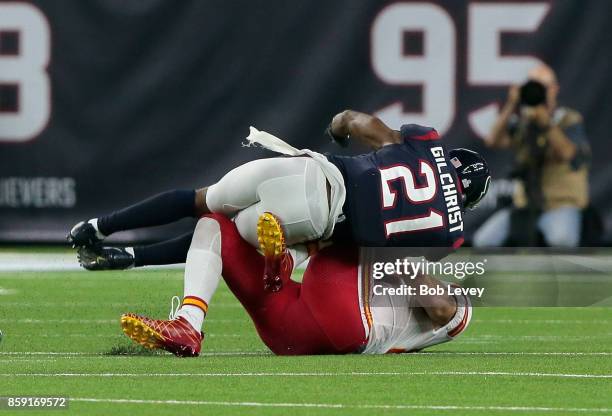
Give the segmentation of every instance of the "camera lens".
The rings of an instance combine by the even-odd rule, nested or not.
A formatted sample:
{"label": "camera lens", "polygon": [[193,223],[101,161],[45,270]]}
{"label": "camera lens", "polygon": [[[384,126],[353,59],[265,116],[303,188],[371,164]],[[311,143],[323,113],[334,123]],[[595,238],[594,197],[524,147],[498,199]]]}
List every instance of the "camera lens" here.
{"label": "camera lens", "polygon": [[541,83],[536,81],[530,80],[523,85],[520,89],[520,104],[527,106],[536,106],[545,103],[546,99],[546,87]]}

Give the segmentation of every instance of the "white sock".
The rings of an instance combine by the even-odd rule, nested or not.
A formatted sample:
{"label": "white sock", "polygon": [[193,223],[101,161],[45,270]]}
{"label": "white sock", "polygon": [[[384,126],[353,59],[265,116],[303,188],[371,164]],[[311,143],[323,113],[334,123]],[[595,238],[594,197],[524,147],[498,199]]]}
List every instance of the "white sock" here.
{"label": "white sock", "polygon": [[221,275],[222,268],[221,251],[221,232],[218,222],[210,218],[202,218],[197,223],[191,245],[188,252],[184,278],[184,293],[183,304],[176,315],[187,320],[197,331],[201,331],[204,318],[208,309],[208,305],[218,285]]}
{"label": "white sock", "polygon": [[101,240],[105,239],[107,236],[100,232],[99,228],[98,227],[98,218],[93,218],[88,221],[88,223],[92,225],[96,231],[96,237]]}
{"label": "white sock", "polygon": [[201,330],[205,316],[205,314],[200,307],[189,305],[183,304],[179,310],[177,317],[180,316],[187,320],[196,331],[201,332]]}
{"label": "white sock", "polygon": [[290,254],[293,260],[293,270],[303,263],[309,258],[309,254],[307,246],[303,244],[297,244],[286,248],[289,254]]}

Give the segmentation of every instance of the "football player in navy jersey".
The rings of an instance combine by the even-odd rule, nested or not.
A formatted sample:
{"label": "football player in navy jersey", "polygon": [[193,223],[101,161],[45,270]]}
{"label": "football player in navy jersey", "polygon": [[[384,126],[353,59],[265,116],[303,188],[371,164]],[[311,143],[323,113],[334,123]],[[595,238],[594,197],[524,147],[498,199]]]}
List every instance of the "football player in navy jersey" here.
{"label": "football player in navy jersey", "polygon": [[[475,152],[464,149],[447,150],[433,128],[407,124],[398,131],[391,129],[376,117],[352,111],[344,111],[333,118],[328,133],[343,146],[354,140],[363,141],[375,150],[370,153],[353,157],[327,156],[306,149],[298,150],[272,135],[252,129],[248,140],[291,157],[256,160],[234,169],[213,185],[197,190],[179,190],[163,193],[137,204],[101,217],[78,223],[70,231],[68,239],[79,248],[79,261],[87,270],[119,269],[150,264],[186,263],[184,278],[184,295],[181,305],[167,322],[128,313],[122,317],[123,331],[137,341],[151,347],[162,347],[180,355],[198,355],[202,336],[199,332],[208,309],[208,303],[218,284],[221,273],[228,265],[219,253],[227,242],[215,221],[200,220],[193,233],[154,245],[123,248],[101,246],[102,239],[114,232],[148,226],[161,225],[187,217],[200,217],[214,213],[229,217],[242,240],[261,249],[263,256],[263,292],[288,294],[292,289],[285,270],[290,247],[293,265],[310,254],[304,242],[325,240],[345,240],[342,248],[354,249],[355,245],[457,248],[463,241],[463,210],[476,205],[487,192],[490,178],[486,162]],[[450,339],[464,328],[470,317],[468,303],[461,306],[457,297],[441,297],[443,309],[449,311],[439,325],[450,325],[443,340],[414,344],[413,337],[382,339],[378,337],[360,338],[359,342],[369,352],[389,352],[399,345],[401,350],[409,350]],[[238,253],[236,258],[229,256],[229,264],[240,264],[244,257]],[[371,321],[387,327],[384,316]],[[403,324],[398,327],[398,334],[403,334],[409,326]],[[356,260],[344,266],[356,267]]]}
{"label": "football player in navy jersey", "polygon": [[465,149],[455,149],[448,151],[433,128],[411,124],[402,126],[399,131],[389,128],[380,119],[363,113],[347,110],[335,116],[327,130],[328,134],[338,143],[345,146],[354,138],[373,148],[373,152],[358,156],[339,156],[331,155],[327,158],[338,167],[342,174],[347,194],[343,212],[347,218],[345,226],[340,228],[354,241],[364,246],[457,247],[463,242],[463,224],[462,213],[465,208],[473,208],[486,194],[491,178],[485,161],[475,152]]}
{"label": "football player in navy jersey", "polygon": [[69,233],[68,240],[80,248],[81,263],[88,269],[121,269],[134,266],[185,262],[191,241],[191,234],[155,245],[123,248],[101,246],[102,239],[114,232],[169,223],[185,217],[199,217],[213,212],[231,217],[243,238],[254,246],[259,244],[257,232],[258,220],[264,212],[274,213],[269,221],[279,221],[284,233],[284,243],[306,252],[304,243],[329,239],[347,241],[363,246],[458,247],[463,241],[463,211],[476,205],[486,193],[491,180],[486,163],[477,153],[464,149],[447,150],[434,129],[416,125],[404,125],[398,130],[391,129],[375,116],[348,110],[334,116],[327,132],[342,146],[356,139],[374,148],[373,152],[357,156],[326,156],[306,149],[298,150],[272,135],[252,129],[248,140],[290,157],[255,160],[235,168],[213,185],[196,190],[176,190],[160,194],[137,204],[101,217],[78,223]]}

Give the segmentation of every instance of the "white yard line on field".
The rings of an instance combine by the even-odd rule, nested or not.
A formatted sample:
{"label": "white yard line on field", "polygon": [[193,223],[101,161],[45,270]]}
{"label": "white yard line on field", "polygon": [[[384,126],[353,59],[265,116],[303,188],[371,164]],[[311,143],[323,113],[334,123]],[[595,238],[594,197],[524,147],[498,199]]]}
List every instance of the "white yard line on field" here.
{"label": "white yard line on field", "polygon": [[519,406],[471,406],[449,405],[429,405],[355,404],[331,403],[293,403],[271,402],[242,402],[220,401],[166,400],[109,399],[93,398],[71,398],[70,400],[76,402],[103,403],[125,404],[184,405],[209,406],[240,407],[287,408],[310,408],[333,409],[362,409],[385,410],[417,410],[450,411],[464,410],[481,411],[532,412],[542,412],[603,413],[611,413],[612,409],[608,408],[575,408],[553,407]]}
{"label": "white yard line on field", "polygon": [[[78,324],[110,324],[119,325],[119,316],[115,319],[32,319],[28,318],[14,319],[0,318],[0,323],[21,324],[44,324],[55,323]],[[250,323],[251,321],[246,317],[243,319],[222,319],[210,318],[206,319],[205,323]]]}
{"label": "white yard line on field", "polygon": [[[410,354],[406,354],[407,357],[447,355],[468,355],[477,356],[479,355],[488,356],[566,356],[572,357],[579,356],[612,356],[612,352],[468,352],[431,351],[429,352],[422,352]],[[134,357],[134,355],[108,355],[103,353],[87,352],[55,352],[33,351],[18,351],[14,352],[0,351],[0,355],[31,356],[46,355],[62,357],[68,357],[81,356],[107,358],[120,357]],[[219,351],[209,350],[201,353],[200,356],[247,355],[251,355],[272,354],[267,350],[251,351],[237,350],[227,350]]]}
{"label": "white yard line on field", "polygon": [[[12,301],[6,302],[2,301],[2,306],[6,307],[11,306],[26,308],[31,307],[35,307],[37,308],[44,307],[81,308],[94,308],[99,309],[102,307],[108,308],[109,307],[134,308],[134,305],[129,302],[105,302],[101,304],[100,303],[84,302],[68,302],[70,301],[58,302],[45,301],[43,302],[26,302]],[[237,302],[233,302],[229,303],[225,302],[226,303],[215,303],[214,308],[243,308],[241,304]]]}
{"label": "white yard line on field", "polygon": [[58,356],[80,356],[101,355],[98,353],[76,352],[56,352],[28,351],[0,351],[0,356],[6,355],[15,356],[37,356],[41,355]]}
{"label": "white yard line on field", "polygon": [[30,318],[12,319],[4,318],[0,319],[0,323],[21,324],[48,324],[52,323],[83,324],[111,324],[109,323],[118,324],[119,322],[119,318],[115,319],[28,319]]}
{"label": "white yard line on field", "polygon": [[489,334],[475,335],[460,341],[477,342],[482,340],[487,341],[563,341],[567,341],[571,340],[576,341],[580,341],[588,339],[604,339],[612,337],[612,332],[600,333],[596,335],[578,335],[574,336],[562,335],[507,335]]}
{"label": "white yard line on field", "polygon": [[539,377],[562,378],[597,379],[612,379],[612,374],[578,374],[556,373],[523,372],[469,371],[442,371],[420,372],[407,372],[276,372],[222,373],[104,373],[0,373],[0,377],[100,377],[104,378],[121,377],[359,377],[382,376],[490,376],[513,377]]}
{"label": "white yard line on field", "polygon": [[[0,254],[0,272],[5,272],[38,271],[42,272],[57,271],[86,271],[80,267],[76,256],[76,252],[50,253],[28,253],[12,251],[2,251]],[[160,266],[152,266],[143,269],[181,269],[185,266],[181,264],[176,265]]]}
{"label": "white yard line on field", "polygon": [[[84,334],[80,333],[66,334],[58,334],[54,333],[48,334],[37,334],[36,337],[43,338],[104,338],[108,339],[119,338],[123,338],[124,336],[122,333],[118,332],[114,334]],[[243,338],[245,334],[231,334],[223,333],[221,334],[206,334],[206,337],[213,338]],[[12,334],[11,337],[16,338],[30,338],[33,336],[28,333],[19,333],[17,334]]]}
{"label": "white yard line on field", "polygon": [[79,270],[80,268],[76,258],[76,254],[68,253],[30,253],[10,252],[0,252],[0,271],[52,271]]}
{"label": "white yard line on field", "polygon": [[555,320],[551,319],[474,319],[470,322],[482,324],[480,323],[507,324],[607,324],[612,323],[612,320],[603,320],[599,319],[590,320],[558,319]]}
{"label": "white yard line on field", "polygon": [[[26,351],[22,352],[12,352],[0,351],[0,356],[22,356],[26,357],[31,356],[47,356],[45,355],[61,358],[78,358],[82,357],[93,358],[126,358],[143,357],[135,354],[124,354],[110,355],[105,353],[85,352],[46,352],[38,351],[30,352]],[[265,350],[254,351],[230,350],[226,350],[224,351],[208,351],[200,353],[200,356],[214,356],[253,355],[261,356],[262,355],[272,355],[271,351]]]}
{"label": "white yard line on field", "polygon": [[464,352],[428,351],[420,352],[416,355],[434,355],[432,356],[441,355],[478,355],[507,356],[577,356],[612,356],[612,352],[468,352],[470,351]]}
{"label": "white yard line on field", "polygon": [[[120,319],[72,319],[68,318],[62,319],[48,319],[28,318],[14,319],[0,318],[0,323],[38,324],[52,323],[85,324],[116,324]],[[537,320],[539,319],[529,320],[497,319],[474,319],[472,323],[517,324],[605,324],[612,323],[612,320]],[[244,319],[210,318],[206,319],[206,323],[250,323],[249,319],[245,317]],[[12,291],[12,289],[4,289],[0,288],[0,296],[5,291]]]}
{"label": "white yard line on field", "polygon": [[[93,338],[124,338],[124,335],[119,332],[114,334],[38,334],[37,337],[46,338]],[[208,338],[244,338],[244,334],[240,334],[226,333],[215,334],[207,333],[206,336]],[[12,337],[16,337],[27,338],[31,337],[31,334],[13,334]]]}

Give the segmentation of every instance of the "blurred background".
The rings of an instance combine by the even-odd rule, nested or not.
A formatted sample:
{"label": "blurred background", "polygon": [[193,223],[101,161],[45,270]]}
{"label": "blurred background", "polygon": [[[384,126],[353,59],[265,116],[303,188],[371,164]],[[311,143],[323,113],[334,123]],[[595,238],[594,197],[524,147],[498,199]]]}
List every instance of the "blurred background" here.
{"label": "blurred background", "polygon": [[[345,107],[376,114],[394,129],[407,122],[431,125],[444,135],[447,147],[468,147],[482,153],[488,161],[495,181],[486,199],[466,216],[467,241],[473,241],[476,230],[499,209],[524,210],[523,216],[513,216],[503,240],[484,239],[482,245],[555,245],[546,232],[566,220],[556,216],[542,228],[539,217],[552,209],[543,199],[542,169],[548,162],[547,137],[555,126],[576,149],[560,169],[570,176],[580,171],[589,179],[580,185],[581,200],[570,199],[553,204],[579,212],[578,246],[612,243],[612,146],[609,127],[612,110],[612,32],[609,27],[612,2],[595,0],[515,1],[511,2],[438,0],[393,2],[336,0],[306,2],[221,0],[49,0],[0,2],[0,243],[61,243],[72,224],[171,188],[192,188],[211,184],[240,163],[271,154],[240,146],[251,125],[276,134],[296,146],[324,152],[341,152],[322,133],[333,115]],[[502,150],[490,147],[492,130],[503,108],[508,109],[508,89],[526,83],[529,71],[545,62],[556,73],[558,106],[549,107],[551,120],[521,142],[529,144],[518,159],[518,146]],[[191,225],[187,222],[172,226],[117,235],[114,239],[149,241],[169,236]],[[516,202],[516,185],[528,177],[534,192],[521,205]],[[569,107],[578,118],[567,126],[561,107]],[[554,185],[565,190],[576,190],[576,178]],[[523,96],[512,110],[514,118],[522,115]],[[347,150],[356,154],[366,149],[355,147]],[[563,234],[555,240],[568,241]]]}

